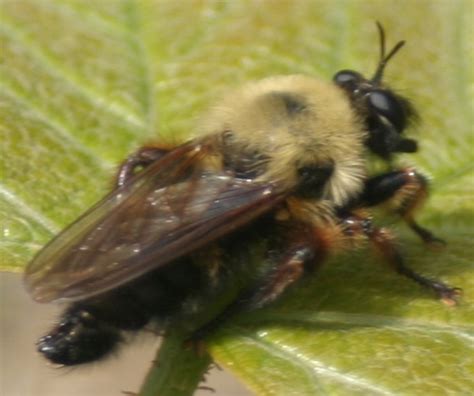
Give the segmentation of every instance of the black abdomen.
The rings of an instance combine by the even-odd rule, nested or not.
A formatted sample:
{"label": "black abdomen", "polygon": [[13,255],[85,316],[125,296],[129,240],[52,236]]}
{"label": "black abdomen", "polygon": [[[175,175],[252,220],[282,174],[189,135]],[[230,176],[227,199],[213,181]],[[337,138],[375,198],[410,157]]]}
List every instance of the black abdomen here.
{"label": "black abdomen", "polygon": [[122,331],[137,331],[153,320],[162,320],[177,310],[186,298],[202,287],[202,275],[196,266],[192,265],[189,260],[182,260],[148,274],[127,286],[108,292],[101,296],[71,304],[62,314],[59,324],[38,341],[38,351],[53,363],[65,365],[76,365],[97,360],[113,351],[122,338]]}

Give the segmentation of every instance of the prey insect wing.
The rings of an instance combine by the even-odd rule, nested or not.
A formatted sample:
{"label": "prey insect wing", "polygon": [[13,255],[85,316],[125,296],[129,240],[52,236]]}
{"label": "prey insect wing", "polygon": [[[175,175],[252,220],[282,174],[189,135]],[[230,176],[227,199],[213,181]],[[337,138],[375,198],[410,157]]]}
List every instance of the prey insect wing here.
{"label": "prey insect wing", "polygon": [[285,196],[275,185],[236,178],[224,171],[204,171],[198,164],[211,148],[207,143],[197,141],[177,148],[145,169],[123,186],[112,192],[54,239],[38,254],[27,268],[25,276],[26,285],[35,300],[42,302],[58,300],[81,300],[117,287],[191,252],[249,222],[271,208]]}

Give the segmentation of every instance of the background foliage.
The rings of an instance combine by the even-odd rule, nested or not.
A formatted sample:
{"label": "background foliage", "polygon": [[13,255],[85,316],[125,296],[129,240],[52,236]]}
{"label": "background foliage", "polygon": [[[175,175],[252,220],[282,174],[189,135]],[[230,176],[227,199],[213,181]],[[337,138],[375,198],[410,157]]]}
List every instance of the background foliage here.
{"label": "background foliage", "polygon": [[[459,395],[474,392],[473,309],[474,272],[472,267],[473,187],[473,3],[469,1],[303,1],[163,1],[3,0],[1,5],[0,98],[1,157],[0,204],[3,232],[0,248],[2,269],[19,271],[45,242],[109,190],[115,165],[137,146],[152,139],[180,141],[192,135],[196,118],[227,88],[243,82],[274,74],[307,73],[328,80],[338,69],[349,68],[372,74],[379,51],[374,20],[384,24],[390,45],[403,38],[409,42],[387,69],[386,81],[411,98],[420,111],[422,122],[410,133],[420,139],[422,149],[418,155],[401,157],[399,163],[414,165],[433,177],[433,194],[420,220],[449,241],[448,250],[434,253],[419,244],[414,236],[399,228],[408,261],[418,270],[464,288],[463,304],[455,308],[445,307],[415,285],[388,272],[365,251],[332,260],[318,276],[269,309],[228,325],[209,342],[212,358],[239,376],[250,389],[261,395],[372,395]],[[160,370],[151,373],[156,385],[150,392],[160,388],[184,395],[192,392],[197,380],[183,381],[178,375],[198,378],[209,361],[205,359],[187,372]],[[184,361],[175,339],[162,352],[170,351],[178,357],[170,362]]]}

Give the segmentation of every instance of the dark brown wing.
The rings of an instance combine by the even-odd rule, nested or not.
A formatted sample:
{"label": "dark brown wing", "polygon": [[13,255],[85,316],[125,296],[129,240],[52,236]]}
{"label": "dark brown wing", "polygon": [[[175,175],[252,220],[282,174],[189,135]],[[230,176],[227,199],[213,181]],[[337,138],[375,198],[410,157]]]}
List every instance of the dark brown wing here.
{"label": "dark brown wing", "polygon": [[278,190],[277,186],[234,178],[223,172],[203,172],[198,165],[208,149],[205,144],[194,143],[178,147],[139,174],[128,183],[110,194],[50,242],[34,259],[26,269],[25,282],[34,299],[40,302],[59,300],[80,300],[106,291],[128,282],[233,231],[270,209],[284,197],[284,192]]}

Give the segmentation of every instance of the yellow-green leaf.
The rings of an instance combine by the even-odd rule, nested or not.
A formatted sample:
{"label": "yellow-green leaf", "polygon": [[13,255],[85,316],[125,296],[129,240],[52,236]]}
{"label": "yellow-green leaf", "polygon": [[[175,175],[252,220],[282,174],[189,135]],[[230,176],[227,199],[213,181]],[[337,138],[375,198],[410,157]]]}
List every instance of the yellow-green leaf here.
{"label": "yellow-green leaf", "polygon": [[[339,70],[347,67],[369,75],[374,69],[379,49],[374,21],[379,20],[386,29],[389,46],[404,38],[408,43],[389,65],[385,80],[412,99],[421,114],[421,123],[409,133],[420,140],[421,152],[400,157],[399,163],[415,165],[433,178],[433,195],[419,219],[450,243],[444,252],[430,252],[402,227],[398,228],[408,261],[414,269],[463,288],[465,294],[459,307],[445,307],[416,285],[391,273],[365,251],[332,259],[319,275],[265,311],[247,315],[227,325],[208,342],[212,356],[259,395],[465,395],[474,393],[474,282],[472,230],[474,225],[473,58],[473,4],[471,0],[263,1],[188,1],[114,0],[90,2],[83,0],[3,0],[0,9],[0,125],[1,131],[0,206],[3,234],[0,244],[1,269],[21,270],[40,247],[110,189],[116,165],[134,148],[155,138],[181,141],[194,133],[196,117],[224,91],[244,82],[275,74],[306,73],[328,80]],[[166,377],[155,381],[166,388]],[[202,366],[189,375],[200,376]],[[181,394],[192,394],[192,384]]]}

